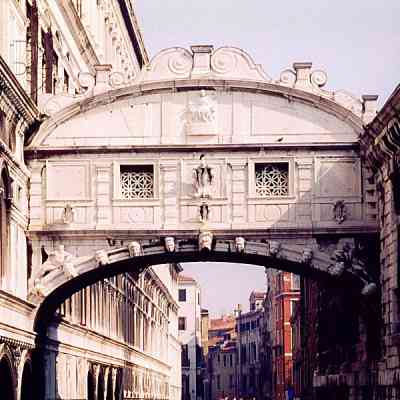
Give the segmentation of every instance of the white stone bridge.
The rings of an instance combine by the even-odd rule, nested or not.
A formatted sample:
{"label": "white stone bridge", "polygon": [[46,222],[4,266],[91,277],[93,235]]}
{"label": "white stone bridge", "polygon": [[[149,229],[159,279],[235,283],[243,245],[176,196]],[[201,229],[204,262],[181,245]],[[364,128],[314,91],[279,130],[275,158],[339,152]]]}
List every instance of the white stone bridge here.
{"label": "white stone bridge", "polygon": [[[52,97],[45,106],[48,116],[37,133],[30,138],[25,153],[31,171],[30,224],[29,235],[32,246],[32,276],[29,289],[31,299],[37,303],[36,330],[44,329],[55,309],[73,293],[101,279],[125,272],[139,273],[147,266],[159,263],[194,261],[224,261],[260,265],[315,277],[331,276],[344,281],[347,275],[366,295],[375,289],[368,260],[362,255],[369,241],[375,240],[377,215],[374,187],[369,171],[360,159],[358,139],[363,127],[375,114],[374,99],[365,95],[361,101],[343,91],[332,92],[323,89],[327,79],[324,72],[311,70],[311,63],[296,63],[274,81],[243,51],[229,46],[215,50],[210,46],[192,46],[191,51],[174,47],[160,52],[132,82],[126,82],[121,74],[111,72],[108,66],[98,66],[96,76],[82,74],[81,83],[86,90],[82,95]],[[168,247],[163,241],[169,237]]]}

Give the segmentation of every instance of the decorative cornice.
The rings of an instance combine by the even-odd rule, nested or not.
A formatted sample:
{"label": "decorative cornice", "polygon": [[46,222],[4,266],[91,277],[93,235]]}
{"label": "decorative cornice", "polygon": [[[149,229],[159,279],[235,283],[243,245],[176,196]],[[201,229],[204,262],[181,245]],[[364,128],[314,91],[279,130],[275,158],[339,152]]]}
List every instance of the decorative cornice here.
{"label": "decorative cornice", "polygon": [[[3,103],[3,106],[7,107],[8,117],[9,118],[14,114],[14,120],[21,133],[24,134],[28,133],[37,126],[40,120],[40,112],[34,103],[26,93],[4,60],[0,55],[0,103]],[[22,119],[20,123],[17,122]]]}
{"label": "decorative cornice", "polygon": [[361,147],[367,160],[374,171],[377,171],[385,162],[389,162],[389,174],[395,169],[400,167],[400,85],[398,85],[383,107],[372,121],[365,127],[365,131],[360,138]]}
{"label": "decorative cornice", "polygon": [[58,2],[58,4],[68,26],[76,27],[75,29],[71,29],[71,33],[73,36],[79,49],[80,54],[93,70],[94,65],[100,64],[100,62],[93,47],[91,43],[84,27],[81,21],[71,0],[65,0]]}

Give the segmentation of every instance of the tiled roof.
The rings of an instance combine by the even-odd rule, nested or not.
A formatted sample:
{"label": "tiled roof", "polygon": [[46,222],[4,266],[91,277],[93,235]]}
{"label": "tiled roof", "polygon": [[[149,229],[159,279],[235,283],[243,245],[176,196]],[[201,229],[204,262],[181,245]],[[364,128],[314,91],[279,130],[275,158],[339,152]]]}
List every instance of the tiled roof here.
{"label": "tiled roof", "polygon": [[222,317],[217,319],[212,319],[210,320],[210,324],[209,331],[216,330],[227,330],[234,329],[236,324],[236,319],[234,316],[230,315],[226,315]]}
{"label": "tiled roof", "polygon": [[195,279],[191,277],[183,275],[184,274],[179,274],[178,277],[178,282],[196,283],[197,283]]}

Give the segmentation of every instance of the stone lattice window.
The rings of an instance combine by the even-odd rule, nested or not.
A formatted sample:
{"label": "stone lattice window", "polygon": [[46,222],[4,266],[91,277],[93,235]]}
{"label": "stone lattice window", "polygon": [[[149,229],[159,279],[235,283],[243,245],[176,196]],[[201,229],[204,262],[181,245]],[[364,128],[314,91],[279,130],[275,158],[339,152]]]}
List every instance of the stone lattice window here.
{"label": "stone lattice window", "polygon": [[152,165],[129,165],[120,167],[120,174],[121,196],[125,199],[148,199],[154,197],[154,170]]}
{"label": "stone lattice window", "polygon": [[289,193],[289,178],[288,180],[289,170],[288,163],[257,163],[255,166],[255,180],[256,194],[262,197],[283,196],[287,196]]}

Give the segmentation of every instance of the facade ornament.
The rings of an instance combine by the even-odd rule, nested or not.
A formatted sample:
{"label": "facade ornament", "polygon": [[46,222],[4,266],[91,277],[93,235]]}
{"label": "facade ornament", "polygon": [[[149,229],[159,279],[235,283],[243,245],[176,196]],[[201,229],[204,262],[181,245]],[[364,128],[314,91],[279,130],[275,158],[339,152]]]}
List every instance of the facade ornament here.
{"label": "facade ornament", "polygon": [[340,224],[344,222],[346,220],[347,216],[347,209],[345,204],[343,200],[339,200],[334,204],[333,209],[333,219],[337,221],[338,224]]}
{"label": "facade ornament", "polygon": [[166,237],[164,240],[164,242],[165,248],[167,252],[175,252],[176,247],[175,242],[175,241],[174,237]]}
{"label": "facade ornament", "polygon": [[213,180],[212,168],[207,165],[204,154],[201,154],[200,159],[200,163],[198,167],[194,169],[193,173],[194,179],[195,197],[203,199],[210,198],[211,196],[211,187]]}
{"label": "facade ornament", "polygon": [[108,253],[104,250],[99,250],[95,252],[95,259],[98,266],[104,266],[108,264],[109,264],[109,260]]}
{"label": "facade ornament", "polygon": [[313,252],[311,248],[307,247],[306,246],[303,250],[302,257],[302,263],[307,264],[309,264],[311,261],[313,257]]}
{"label": "facade ornament", "polygon": [[235,240],[235,246],[236,252],[243,253],[245,249],[245,239],[242,237],[236,237]]}
{"label": "facade ornament", "polygon": [[212,97],[206,94],[205,90],[201,90],[200,95],[189,103],[185,116],[186,123],[185,123],[187,134],[192,135],[216,135],[216,112],[217,108],[215,99]]}
{"label": "facade ornament", "polygon": [[202,203],[200,206],[199,212],[200,216],[200,221],[203,223],[207,223],[209,219],[210,212],[208,204],[206,202],[202,202]]}
{"label": "facade ornament", "polygon": [[39,295],[43,295],[44,286],[42,281],[44,277],[53,271],[58,270],[62,270],[68,278],[76,277],[78,274],[75,269],[74,265],[75,259],[69,252],[64,251],[64,245],[58,245],[55,250],[49,253],[48,258],[41,266],[31,279],[31,281],[33,284],[33,292]]}
{"label": "facade ornament", "polygon": [[345,271],[349,272],[360,280],[363,284],[362,294],[367,296],[373,294],[377,289],[377,285],[373,282],[371,277],[368,273],[366,268],[365,247],[360,243],[354,244],[346,241],[341,247],[335,251],[332,258],[335,262],[329,267],[328,272],[332,275],[338,277],[342,276]]}
{"label": "facade ornament", "polygon": [[281,246],[279,242],[275,241],[270,241],[269,244],[269,255],[273,257],[277,257],[279,252],[280,252]]}
{"label": "facade ornament", "polygon": [[142,255],[140,242],[135,241],[128,243],[128,249],[130,257],[137,257]]}
{"label": "facade ornament", "polygon": [[67,203],[64,208],[62,214],[62,222],[65,224],[70,224],[74,222],[75,213],[71,204]]}
{"label": "facade ornament", "polygon": [[212,249],[213,234],[209,231],[204,231],[200,233],[198,238],[199,248],[200,251],[206,250],[207,251],[211,251]]}

